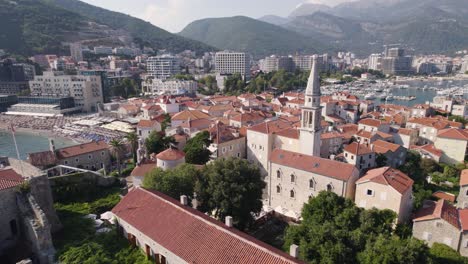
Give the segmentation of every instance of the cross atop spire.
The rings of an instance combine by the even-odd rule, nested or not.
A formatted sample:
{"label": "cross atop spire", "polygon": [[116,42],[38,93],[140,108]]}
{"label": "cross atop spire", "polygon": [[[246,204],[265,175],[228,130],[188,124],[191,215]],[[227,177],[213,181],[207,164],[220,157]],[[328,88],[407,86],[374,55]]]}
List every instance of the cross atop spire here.
{"label": "cross atop spire", "polygon": [[320,87],[319,70],[318,57],[317,55],[313,55],[313,62],[311,72],[309,77],[307,86],[305,94],[307,96],[320,96],[321,94]]}

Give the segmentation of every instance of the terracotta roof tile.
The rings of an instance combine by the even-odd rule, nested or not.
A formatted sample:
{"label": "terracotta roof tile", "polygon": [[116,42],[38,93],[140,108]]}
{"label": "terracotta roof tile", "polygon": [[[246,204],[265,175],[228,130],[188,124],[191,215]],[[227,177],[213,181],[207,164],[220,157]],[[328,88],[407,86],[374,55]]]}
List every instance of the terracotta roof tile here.
{"label": "terracotta roof tile", "polygon": [[387,142],[382,140],[378,140],[372,143],[375,151],[377,153],[387,153],[388,151],[395,152],[402,146],[396,144]]}
{"label": "terracotta roof tile", "polygon": [[233,228],[228,227],[216,220],[188,206],[181,205],[178,201],[158,192],[153,192],[140,188],[136,188],[128,193],[112,210],[115,215],[135,228],[140,232],[188,263],[220,264],[224,263],[263,264],[283,264],[302,263],[283,252],[251,237]]}
{"label": "terracotta roof tile", "polygon": [[454,203],[456,199],[456,196],[450,193],[445,192],[441,191],[437,191],[433,193],[432,196],[433,197],[440,199],[443,199],[448,201],[452,203]]}
{"label": "terracotta roof tile", "polygon": [[160,160],[164,160],[171,161],[179,160],[185,157],[185,153],[176,149],[170,148],[164,151],[163,151],[156,155],[156,158]]}
{"label": "terracotta roof tile", "polygon": [[100,142],[92,142],[78,145],[64,148],[56,150],[57,157],[60,159],[72,157],[81,155],[97,151],[105,150],[109,150],[109,146],[106,142],[102,141],[98,141]]}
{"label": "terracotta roof tile", "polygon": [[323,159],[318,157],[310,156],[278,149],[274,149],[271,155],[270,161],[274,163],[293,168],[317,174],[333,178],[344,181],[346,181],[352,176],[356,169],[353,165],[331,160],[327,159]]}
{"label": "terracotta roof tile", "polygon": [[285,129],[293,127],[294,126],[290,123],[292,122],[287,122],[283,120],[277,120],[273,121],[269,121],[258,124],[248,128],[248,130],[262,133],[266,134],[270,134],[278,132]]}
{"label": "terracotta roof tile", "polygon": [[202,119],[207,119],[211,118],[211,116],[207,114],[197,110],[185,110],[174,115],[171,119],[181,121],[191,119],[191,120]]}
{"label": "terracotta roof tile", "polygon": [[468,209],[463,209],[459,210],[459,216],[461,227],[463,231],[467,231],[468,229]]}
{"label": "terracotta roof tile", "polygon": [[460,186],[463,186],[468,185],[468,169],[466,169],[462,171],[460,177]]}
{"label": "terracotta roof tile", "polygon": [[157,167],[156,164],[156,162],[147,162],[149,163],[144,163],[137,166],[133,169],[130,176],[144,176],[148,173],[150,172]]}
{"label": "terracotta roof tile", "polygon": [[156,124],[157,126],[158,121],[154,120],[140,120],[137,126],[137,127],[142,128],[153,128]]}
{"label": "terracotta roof tile", "polygon": [[378,127],[384,123],[380,120],[368,118],[367,119],[363,119],[358,122],[360,124],[368,126],[377,127]]}
{"label": "terracotta roof tile", "polygon": [[416,212],[413,222],[438,219],[442,219],[446,221],[450,224],[459,229],[461,228],[458,211],[456,208],[447,201],[441,198],[438,202],[430,201],[425,201],[425,206]]}
{"label": "terracotta roof tile", "polygon": [[11,169],[7,169],[3,170],[0,170],[0,190],[3,190],[15,187],[19,185],[24,182],[24,181],[23,177],[15,172],[15,170]]}
{"label": "terracotta roof tile", "polygon": [[414,181],[405,174],[399,170],[388,167],[384,167],[382,168],[374,169],[370,170],[360,179],[355,184],[361,184],[369,181],[381,184],[390,186],[401,194],[404,194],[408,189],[412,188]]}
{"label": "terracotta roof tile", "polygon": [[344,150],[345,151],[353,154],[356,155],[358,154],[358,145],[359,147],[359,155],[365,155],[370,154],[375,152],[366,146],[362,144],[358,144],[357,142],[353,142],[345,147]]}
{"label": "terracotta roof tile", "polygon": [[293,139],[299,139],[300,133],[300,131],[296,128],[288,128],[275,133],[278,136],[280,136]]}
{"label": "terracotta roof tile", "polygon": [[444,138],[460,140],[468,141],[468,132],[465,131],[465,130],[453,128],[449,128],[441,131],[440,130],[437,136],[440,138]]}

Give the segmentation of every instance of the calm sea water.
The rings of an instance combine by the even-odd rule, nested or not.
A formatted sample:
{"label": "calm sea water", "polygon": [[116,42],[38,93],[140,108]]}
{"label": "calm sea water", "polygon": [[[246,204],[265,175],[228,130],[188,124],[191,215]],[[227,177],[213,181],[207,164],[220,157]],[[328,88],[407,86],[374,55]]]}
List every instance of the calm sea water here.
{"label": "calm sea water", "polygon": [[[22,159],[26,159],[28,153],[30,153],[48,150],[49,148],[49,138],[45,136],[36,135],[28,133],[16,132],[16,139],[21,158]],[[13,139],[11,133],[0,131],[0,156],[6,156],[16,158],[17,156],[15,148]],[[58,138],[54,138],[55,145],[58,148],[75,145],[76,143],[64,139]]]}

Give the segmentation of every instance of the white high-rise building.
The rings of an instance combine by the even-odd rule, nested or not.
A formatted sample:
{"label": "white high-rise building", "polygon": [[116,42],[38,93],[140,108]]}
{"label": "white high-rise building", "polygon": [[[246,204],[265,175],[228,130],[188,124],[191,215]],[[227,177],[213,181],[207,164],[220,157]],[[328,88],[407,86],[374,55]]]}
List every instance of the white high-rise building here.
{"label": "white high-rise building", "polygon": [[83,61],[83,51],[81,43],[71,43],[70,46],[70,52],[71,56],[75,62],[78,62]]}
{"label": "white high-rise building", "polygon": [[160,79],[165,80],[172,77],[174,75],[180,73],[180,63],[178,58],[174,56],[166,54],[166,55],[157,56],[149,57],[147,60],[147,69],[148,75]]}
{"label": "white high-rise building", "polygon": [[190,94],[196,93],[199,84],[195,81],[186,80],[167,80],[155,79],[150,77],[142,82],[142,88],[144,93],[150,93],[160,95],[164,94],[171,95],[178,95],[188,93],[192,93]]}
{"label": "white high-rise building", "polygon": [[246,80],[250,79],[250,58],[248,58],[247,54],[240,52],[223,51],[221,52],[217,52],[215,56],[215,69],[217,74],[222,75],[231,75],[236,73],[241,74],[244,79]]}
{"label": "white high-rise building", "polygon": [[75,101],[75,105],[82,108],[82,111],[87,112],[96,112],[98,103],[103,103],[102,85],[100,76],[67,75],[63,75],[63,73],[57,72],[44,72],[43,75],[35,76],[34,80],[29,82],[32,96],[49,97],[73,97]]}
{"label": "white high-rise building", "polygon": [[369,56],[368,63],[368,69],[373,70],[379,70],[383,69],[381,68],[382,56],[383,58],[382,54],[372,54]]}
{"label": "white high-rise building", "polygon": [[313,61],[312,68],[305,93],[305,102],[302,108],[302,113],[300,133],[300,152],[305,155],[320,157],[321,116],[321,108],[320,101],[321,95],[319,73],[318,56],[313,56]]}

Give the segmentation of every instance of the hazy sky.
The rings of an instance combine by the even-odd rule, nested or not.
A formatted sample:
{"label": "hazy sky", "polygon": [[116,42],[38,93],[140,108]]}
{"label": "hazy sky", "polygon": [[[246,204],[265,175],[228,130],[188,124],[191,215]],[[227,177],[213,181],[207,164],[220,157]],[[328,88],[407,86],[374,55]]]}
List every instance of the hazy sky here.
{"label": "hazy sky", "polygon": [[351,0],[82,0],[82,1],[111,10],[128,14],[143,19],[152,23],[171,32],[180,32],[186,25],[195,20],[210,17],[219,17],[241,15],[258,18],[264,15],[271,14],[283,16],[288,16],[295,7],[304,2],[324,3],[331,5]]}

